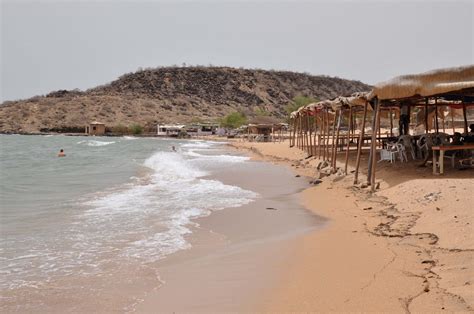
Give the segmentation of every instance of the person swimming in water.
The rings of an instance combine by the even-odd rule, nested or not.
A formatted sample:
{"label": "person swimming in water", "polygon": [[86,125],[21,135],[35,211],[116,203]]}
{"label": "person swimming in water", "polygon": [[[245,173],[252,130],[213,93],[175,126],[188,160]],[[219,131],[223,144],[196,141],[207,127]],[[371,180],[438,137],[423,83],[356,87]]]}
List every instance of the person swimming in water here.
{"label": "person swimming in water", "polygon": [[60,152],[58,153],[58,157],[66,157],[66,154],[65,154],[63,149],[60,149]]}
{"label": "person swimming in water", "polygon": [[172,151],[175,152],[176,152],[176,149],[174,145],[172,147]]}

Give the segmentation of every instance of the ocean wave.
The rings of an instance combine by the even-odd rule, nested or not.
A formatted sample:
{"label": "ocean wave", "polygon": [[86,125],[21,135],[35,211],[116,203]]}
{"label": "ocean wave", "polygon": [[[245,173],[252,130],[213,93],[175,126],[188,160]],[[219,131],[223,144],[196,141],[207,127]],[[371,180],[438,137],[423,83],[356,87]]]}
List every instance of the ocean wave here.
{"label": "ocean wave", "polygon": [[123,136],[122,139],[129,140],[134,140],[139,139],[137,137],[129,136]]}
{"label": "ocean wave", "polygon": [[81,144],[93,147],[97,147],[104,146],[108,145],[113,144],[116,142],[114,141],[106,142],[94,140],[85,140],[77,142],[77,144]]}
{"label": "ocean wave", "polygon": [[[214,211],[230,207],[237,207],[253,201],[259,195],[251,191],[245,190],[239,187],[225,184],[219,181],[201,178],[207,173],[192,165],[189,161],[179,154],[170,152],[157,152],[144,161],[144,165],[155,171],[143,184],[131,184],[119,190],[100,195],[86,203],[90,208],[84,215],[89,221],[93,221],[96,226],[108,225],[113,224],[121,227],[121,236],[128,236],[132,238],[138,238],[128,244],[126,248],[122,250],[121,255],[132,258],[137,258],[153,261],[160,259],[167,255],[191,247],[190,243],[184,237],[192,231],[188,227],[193,224],[192,219],[209,215]],[[158,231],[143,226],[145,221],[152,221]],[[114,237],[118,236],[116,232],[110,233],[103,229],[99,234]]]}
{"label": "ocean wave", "polygon": [[154,170],[155,172],[153,176],[155,183],[162,183],[167,184],[168,182],[185,181],[193,180],[193,179],[207,175],[207,173],[193,166],[183,158],[183,156],[175,152],[157,152],[147,159],[145,161],[143,165]]}
{"label": "ocean wave", "polygon": [[216,144],[215,142],[205,141],[192,141],[181,145],[181,147],[186,148],[209,148]]}
{"label": "ocean wave", "polygon": [[190,150],[184,153],[184,154],[188,156],[198,158],[198,159],[211,160],[217,162],[228,162],[235,163],[242,162],[250,160],[250,157],[246,156],[226,155],[207,155],[201,154],[196,152],[196,150]]}

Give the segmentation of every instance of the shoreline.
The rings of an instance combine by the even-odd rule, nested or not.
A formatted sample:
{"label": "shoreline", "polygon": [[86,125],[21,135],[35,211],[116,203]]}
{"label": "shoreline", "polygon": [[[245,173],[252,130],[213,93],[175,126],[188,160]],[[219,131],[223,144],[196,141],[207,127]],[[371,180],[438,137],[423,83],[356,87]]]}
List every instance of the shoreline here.
{"label": "shoreline", "polygon": [[[212,174],[205,178],[257,192],[260,196],[249,204],[234,208],[230,207],[212,213],[208,216],[193,220],[197,225],[192,227],[193,233],[185,238],[193,245],[190,249],[177,252],[158,262],[156,268],[164,284],[150,293],[135,308],[135,312],[167,311],[190,312],[213,312],[217,311],[236,312],[249,312],[258,308],[263,294],[270,296],[270,292],[277,283],[278,275],[291,261],[294,249],[290,243],[295,239],[325,227],[327,220],[309,211],[300,204],[300,193],[309,185],[306,177],[296,177],[286,168],[261,161],[251,160]],[[236,151],[225,147],[234,156]]]}
{"label": "shoreline", "polygon": [[[352,175],[342,176],[333,175],[323,178],[321,183],[302,192],[304,205],[314,213],[327,217],[331,220],[327,227],[295,240],[291,244],[295,250],[292,262],[287,269],[281,271],[279,281],[270,294],[271,302],[262,301],[258,310],[266,312],[334,311],[433,312],[445,311],[472,312],[474,307],[474,293],[472,287],[474,283],[474,215],[468,210],[474,199],[464,187],[474,184],[474,178],[464,171],[459,178],[442,178],[436,177],[431,180],[400,177],[387,167],[380,178],[390,180],[380,182],[381,189],[373,194],[352,185]],[[285,165],[297,174],[318,177],[317,158],[307,158],[302,151],[288,147],[288,143],[244,143],[232,142],[229,146],[252,153],[254,158]],[[443,191],[444,184],[450,187],[450,191]],[[442,186],[435,180],[443,180]]]}

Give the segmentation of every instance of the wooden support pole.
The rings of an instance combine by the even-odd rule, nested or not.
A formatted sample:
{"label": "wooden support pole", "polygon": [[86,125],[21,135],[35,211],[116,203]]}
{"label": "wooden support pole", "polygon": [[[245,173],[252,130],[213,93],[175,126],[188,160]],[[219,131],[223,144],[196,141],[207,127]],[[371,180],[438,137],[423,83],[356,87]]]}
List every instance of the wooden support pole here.
{"label": "wooden support pole", "polygon": [[293,120],[294,125],[293,138],[293,146],[297,146],[297,119],[299,118],[295,117]]}
{"label": "wooden support pole", "polygon": [[[294,118],[290,120],[292,124],[289,129],[290,131],[290,147],[293,147],[295,145],[294,138],[296,127],[295,118]],[[293,133],[292,131],[293,128]]]}
{"label": "wooden support pole", "polygon": [[443,133],[446,133],[445,126],[445,112],[447,111],[443,110],[442,119],[442,123]]}
{"label": "wooden support pole", "polygon": [[309,156],[312,156],[313,154],[313,150],[312,133],[312,129],[311,118],[308,114],[307,118],[309,133]]}
{"label": "wooden support pole", "polygon": [[[375,143],[372,143],[372,147],[371,148],[372,152],[371,175],[370,179],[371,191],[374,192],[375,190],[375,181],[376,163],[377,165],[376,158],[376,148]],[[380,121],[379,116],[380,118],[380,104],[376,100],[375,117],[377,117],[373,120],[376,120],[378,125]],[[375,126],[379,128],[379,125]]]}
{"label": "wooden support pole", "polygon": [[349,118],[348,120],[349,124],[347,136],[346,152],[345,161],[345,166],[344,173],[347,175],[348,162],[349,156],[350,145],[351,131],[353,124],[353,110],[352,105],[349,110]]}
{"label": "wooden support pole", "polygon": [[390,114],[390,136],[393,137],[393,116],[392,109],[390,106],[389,116]]}
{"label": "wooden support pole", "polygon": [[356,116],[357,114],[356,113],[358,112],[354,111],[353,114],[352,123],[352,127],[351,131],[352,135],[352,139],[353,139],[355,135],[356,121]]}
{"label": "wooden support pole", "polygon": [[338,112],[336,109],[334,116],[332,131],[332,135],[331,152],[331,161],[330,159],[331,165],[332,165],[334,161],[335,142],[335,137],[337,121]]}
{"label": "wooden support pole", "polygon": [[295,117],[294,122],[295,123],[294,130],[294,135],[293,133],[294,138],[293,142],[293,146],[297,147],[297,140],[298,124],[298,117]]}
{"label": "wooden support pole", "polygon": [[309,115],[307,115],[306,120],[306,130],[307,147],[307,151],[308,155],[311,155],[310,148],[311,150],[311,133],[310,124]]}
{"label": "wooden support pole", "polygon": [[454,118],[454,111],[452,107],[450,107],[451,119],[452,127],[453,131],[453,135],[455,133],[455,129]]}
{"label": "wooden support pole", "polygon": [[302,115],[300,118],[300,149],[303,150],[304,150],[304,119]]}
{"label": "wooden support pole", "polygon": [[330,151],[331,153],[330,138],[332,133],[331,132],[331,119],[328,110],[328,116],[327,123],[328,121],[327,144],[327,160],[330,161],[331,159]]}
{"label": "wooden support pole", "polygon": [[425,101],[425,113],[424,111],[425,115],[425,132],[427,135],[429,131],[428,128],[428,98],[426,98]]}
{"label": "wooden support pole", "polygon": [[334,122],[335,122],[336,131],[335,138],[333,135],[333,150],[332,155],[333,153],[332,162],[332,167],[334,172],[335,172],[337,160],[337,153],[339,137],[341,121],[342,119],[342,109],[338,109],[340,110],[336,110],[335,118]]}
{"label": "wooden support pole", "polygon": [[382,147],[382,139],[381,128],[380,124],[381,114],[379,114],[377,118],[377,122],[378,128],[377,126],[378,136],[377,147]]}
{"label": "wooden support pole", "polygon": [[306,151],[309,155],[310,144],[309,139],[308,133],[309,135],[309,117],[310,116],[306,115],[305,124],[305,133],[306,147]]}
{"label": "wooden support pole", "polygon": [[300,131],[299,135],[300,141],[299,139],[300,145],[300,149],[304,150],[303,139],[304,141],[303,134],[303,118],[300,114],[299,121],[299,125]]}
{"label": "wooden support pole", "polygon": [[296,147],[301,148],[301,138],[300,134],[301,130],[301,118],[299,114],[298,117],[296,119]]}
{"label": "wooden support pole", "polygon": [[368,108],[368,103],[366,102],[364,106],[363,120],[362,122],[361,131],[360,131],[358,144],[357,151],[356,163],[355,170],[354,184],[358,184],[358,174],[360,163],[361,152],[364,139],[365,131],[365,127],[367,114]]}
{"label": "wooden support pole", "polygon": [[464,134],[468,134],[468,129],[467,114],[465,102],[463,101],[463,111],[464,127]]}
{"label": "wooden support pole", "polygon": [[322,134],[322,145],[321,149],[323,153],[323,160],[326,160],[326,139],[327,121],[327,117],[326,112],[322,112],[323,127]]}
{"label": "wooden support pole", "polygon": [[376,151],[376,146],[377,128],[377,117],[376,112],[379,104],[378,103],[378,99],[376,98],[374,103],[372,115],[372,130],[371,137],[370,150],[368,164],[367,184],[370,185],[371,183],[372,164],[374,161],[376,157],[375,155]]}
{"label": "wooden support pole", "polygon": [[319,130],[318,141],[318,159],[321,159],[322,138],[323,130],[324,126],[323,121],[322,111],[320,111],[318,116],[319,118],[319,125],[318,132]]}
{"label": "wooden support pole", "polygon": [[318,126],[318,120],[316,111],[315,110],[313,117],[313,130],[314,134],[313,137],[313,146],[314,152],[313,150],[313,155],[316,156],[318,148],[316,142],[317,144]]}
{"label": "wooden support pole", "polygon": [[436,132],[438,135],[439,131],[439,127],[438,116],[438,112],[437,99],[435,96],[435,124]]}

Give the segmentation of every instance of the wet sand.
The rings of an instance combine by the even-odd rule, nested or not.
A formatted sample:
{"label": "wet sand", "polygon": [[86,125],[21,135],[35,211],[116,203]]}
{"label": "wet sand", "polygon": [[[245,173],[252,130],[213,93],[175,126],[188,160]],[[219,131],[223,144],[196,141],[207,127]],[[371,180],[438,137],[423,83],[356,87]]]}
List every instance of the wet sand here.
{"label": "wet sand", "polygon": [[326,225],[326,219],[313,214],[301,205],[299,193],[308,187],[308,179],[304,177],[297,177],[287,168],[257,161],[251,161],[228,168],[210,176],[227,184],[234,185],[257,192],[260,196],[255,202],[238,208],[230,208],[212,213],[210,216],[196,220],[200,227],[195,227],[189,239],[193,245],[191,249],[174,254],[158,264],[158,270],[164,285],[150,294],[136,308],[137,312],[165,311],[192,312],[253,311],[258,308],[266,296],[271,297],[270,293],[277,283],[281,273],[290,263],[294,250],[291,241]]}

